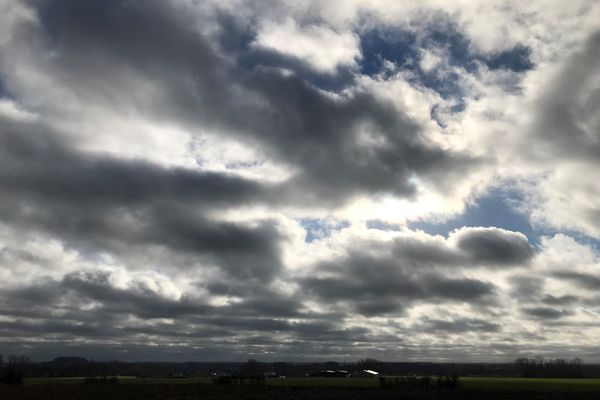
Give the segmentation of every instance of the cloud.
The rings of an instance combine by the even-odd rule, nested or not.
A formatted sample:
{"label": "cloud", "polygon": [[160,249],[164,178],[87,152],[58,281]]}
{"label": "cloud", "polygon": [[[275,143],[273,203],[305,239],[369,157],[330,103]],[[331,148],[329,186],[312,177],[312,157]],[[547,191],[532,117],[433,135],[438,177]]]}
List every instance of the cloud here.
{"label": "cloud", "polygon": [[574,282],[583,287],[590,290],[596,290],[600,288],[600,278],[594,275],[574,272],[563,271],[555,273],[555,277],[561,279],[569,280]]}
{"label": "cloud", "polygon": [[520,130],[530,133],[520,136],[515,151],[522,155],[524,168],[532,169],[537,178],[524,180],[522,187],[528,199],[520,205],[522,209],[528,211],[534,224],[551,227],[560,230],[576,230],[593,237],[598,237],[598,205],[589,199],[597,195],[597,189],[592,178],[598,170],[598,134],[600,127],[596,111],[600,107],[598,79],[600,72],[595,61],[600,51],[600,27],[588,34],[566,59],[541,71],[538,79],[542,79],[547,83],[543,86],[530,82],[532,117]]}
{"label": "cloud", "polygon": [[523,311],[527,314],[540,319],[555,319],[570,315],[570,312],[560,309],[549,307],[536,307],[532,308],[525,308]]}
{"label": "cloud", "polygon": [[[417,6],[403,2],[352,3],[314,2],[308,7],[283,2],[266,7],[259,2],[227,3],[98,1],[8,1],[0,9],[0,352],[30,352],[41,358],[76,352],[99,358],[157,359],[205,358],[239,360],[254,356],[295,359],[371,357],[437,360],[509,360],[526,351],[591,353],[596,343],[598,249],[597,245],[598,95],[598,5],[583,1],[567,5],[456,3],[427,1]],[[475,203],[488,218],[469,216]],[[443,237],[408,228],[420,226]]]}
{"label": "cloud", "polygon": [[[403,312],[404,308],[415,302],[469,302],[485,305],[495,294],[495,285],[489,282],[457,275],[457,271],[476,267],[480,265],[510,264],[523,267],[527,265],[533,253],[525,237],[511,232],[476,228],[464,228],[446,240],[425,235],[416,235],[410,232],[397,235],[383,247],[375,240],[360,240],[355,238],[345,254],[334,259],[320,262],[313,268],[314,274],[301,280],[303,289],[320,299],[348,305],[360,313],[371,315]],[[501,252],[497,250],[498,245],[495,241],[500,241]],[[507,238],[516,239],[513,245]],[[498,253],[508,255],[499,258]]]}
{"label": "cloud", "polygon": [[343,32],[339,33],[326,26],[311,25],[303,27],[298,26],[293,19],[288,19],[280,24],[270,24],[262,26],[258,32],[252,45],[276,51],[280,53],[295,57],[309,64],[319,71],[327,73],[335,73],[338,66],[353,66],[360,57],[360,51],[358,47],[358,39],[352,32]]}
{"label": "cloud", "polygon": [[[99,13],[90,13],[90,8],[82,9],[78,3],[46,4],[40,11],[42,29],[36,33],[56,51],[50,66],[37,57],[32,66],[56,73],[60,88],[52,87],[73,97],[90,99],[113,115],[119,115],[122,108],[131,109],[133,113],[150,114],[193,131],[198,125],[250,146],[258,147],[279,165],[294,172],[281,192],[287,199],[333,207],[346,204],[353,197],[389,194],[401,197],[413,197],[417,191],[415,177],[424,185],[439,189],[446,174],[458,175],[477,163],[473,158],[426,142],[422,136],[422,127],[401,109],[366,88],[358,87],[337,95],[325,93],[297,75],[259,64],[237,65],[235,55],[211,42],[212,36],[187,27],[185,16],[159,2],[153,2],[142,8],[130,3],[114,5],[108,8],[96,4]],[[160,35],[152,28],[156,23],[170,28]],[[100,34],[99,27],[111,30],[111,36]],[[93,80],[88,79],[88,71],[97,71]],[[125,80],[130,90],[121,93]],[[113,37],[119,37],[119,46],[113,45]],[[66,106],[56,111],[62,117]],[[115,109],[115,97],[120,105]]]}
{"label": "cloud", "polygon": [[60,236],[63,240],[91,252],[113,252],[117,254],[130,252],[132,247],[153,245],[164,246],[172,250],[205,255],[219,264],[229,273],[266,278],[279,268],[277,244],[281,237],[273,221],[258,221],[253,225],[225,221],[216,221],[208,216],[208,211],[241,203],[246,204],[262,196],[266,189],[260,183],[216,173],[206,173],[180,168],[167,169],[141,161],[127,161],[101,156],[83,157],[61,144],[53,134],[33,125],[14,131],[10,125],[0,135],[2,146],[2,170],[0,177],[4,190],[0,211],[6,221],[25,229],[36,229]]}
{"label": "cloud", "polygon": [[522,264],[530,260],[533,255],[533,250],[526,237],[522,233],[511,232],[496,228],[479,228],[467,229],[463,228],[453,233],[452,237],[457,243],[457,247],[463,251],[476,262],[495,264]]}
{"label": "cloud", "polygon": [[451,333],[474,332],[474,331],[489,332],[498,332],[502,327],[498,324],[483,320],[473,319],[464,319],[446,320],[428,319],[426,318],[421,325],[414,327],[419,330],[430,331],[436,332],[441,331]]}

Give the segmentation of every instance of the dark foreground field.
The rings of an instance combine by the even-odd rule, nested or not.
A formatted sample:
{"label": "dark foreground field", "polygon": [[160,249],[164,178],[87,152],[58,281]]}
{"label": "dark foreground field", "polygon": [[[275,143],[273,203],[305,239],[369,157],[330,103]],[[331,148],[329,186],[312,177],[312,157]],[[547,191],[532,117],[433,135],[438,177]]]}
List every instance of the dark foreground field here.
{"label": "dark foreground field", "polygon": [[422,389],[380,388],[375,380],[347,379],[294,379],[273,381],[265,386],[224,387],[212,384],[205,380],[160,380],[122,379],[121,383],[100,385],[84,384],[77,380],[32,380],[21,386],[0,385],[0,399],[6,400],[19,399],[61,400],[76,399],[178,399],[291,399],[350,399],[378,400],[393,399],[459,399],[463,400],[476,399],[522,399],[541,400],[576,399],[585,400],[600,399],[600,380],[503,379],[477,378],[463,378],[460,388],[440,390],[436,388]]}

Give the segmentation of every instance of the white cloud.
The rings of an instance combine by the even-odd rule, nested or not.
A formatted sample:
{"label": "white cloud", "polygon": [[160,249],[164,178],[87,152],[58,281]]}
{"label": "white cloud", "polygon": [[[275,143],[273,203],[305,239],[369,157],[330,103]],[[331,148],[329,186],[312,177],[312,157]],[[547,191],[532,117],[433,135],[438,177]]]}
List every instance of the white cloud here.
{"label": "white cloud", "polygon": [[36,119],[36,115],[27,111],[23,109],[17,104],[13,101],[6,99],[0,98],[0,116],[9,119],[28,122],[34,121]]}
{"label": "white cloud", "polygon": [[426,72],[430,72],[440,65],[443,61],[443,55],[438,54],[438,52],[429,50],[423,50],[421,54],[422,54],[422,58],[420,64],[421,69]]}
{"label": "white cloud", "polygon": [[353,32],[338,32],[326,26],[312,25],[300,26],[292,19],[287,19],[281,24],[268,23],[262,26],[253,45],[276,51],[282,54],[295,57],[308,63],[318,71],[328,73],[334,73],[339,66],[356,66],[356,60],[360,58],[359,39]]}
{"label": "white cloud", "polygon": [[[11,91],[0,103],[2,201],[0,207],[0,293],[17,293],[15,308],[34,302],[39,322],[65,304],[81,300],[87,314],[105,304],[123,306],[118,322],[133,329],[148,321],[191,332],[212,328],[211,307],[224,307],[233,316],[220,329],[239,324],[231,343],[247,335],[283,328],[290,343],[317,340],[310,334],[317,324],[331,337],[330,346],[347,339],[326,324],[342,329],[360,328],[369,341],[358,352],[375,343],[385,353],[399,348],[384,337],[402,337],[411,355],[428,346],[447,347],[446,359],[512,357],[521,349],[571,344],[591,349],[598,328],[580,333],[600,312],[593,288],[600,258],[597,249],[563,234],[543,238],[533,255],[524,235],[497,228],[461,228],[443,237],[405,228],[411,220],[438,222],[464,212],[466,205],[495,185],[506,185],[525,193],[519,209],[529,214],[534,225],[573,230],[600,238],[598,103],[600,83],[597,36],[600,7],[594,2],[444,2],[316,2],[306,5],[280,3],[265,11],[261,5],[233,2],[218,7],[219,12],[232,12],[231,30],[215,28],[220,22],[209,5],[169,9],[169,27],[149,41],[126,35],[124,43],[109,34],[95,35],[86,24],[63,24],[68,34],[51,36],[34,11],[9,1],[0,5],[0,87]],[[456,83],[458,92],[446,97],[419,79],[419,74],[388,62],[384,73],[372,77],[360,74],[360,33],[377,26],[396,27],[423,36],[439,20],[447,21],[469,44],[469,51],[490,56],[520,45],[531,49],[532,70],[491,69],[480,60],[469,68],[450,64],[450,48],[417,48],[422,71]],[[325,87],[292,62],[282,74],[260,65],[246,70],[227,40],[238,41],[247,33],[256,34],[247,52],[270,50],[305,63],[340,87]],[[133,8],[122,8],[122,18],[163,18],[165,9]],[[152,343],[191,344],[162,327]],[[316,221],[317,240],[307,244],[301,218]],[[398,224],[395,230],[366,229],[366,222],[373,219]],[[462,346],[465,337],[483,353],[468,356]],[[487,346],[514,341],[507,353],[496,353]],[[343,316],[333,322],[319,314],[329,309]],[[336,73],[345,68],[351,77],[339,83]],[[277,326],[254,326],[249,318]],[[212,342],[190,343],[209,348]],[[195,26],[210,21],[206,30]]]}

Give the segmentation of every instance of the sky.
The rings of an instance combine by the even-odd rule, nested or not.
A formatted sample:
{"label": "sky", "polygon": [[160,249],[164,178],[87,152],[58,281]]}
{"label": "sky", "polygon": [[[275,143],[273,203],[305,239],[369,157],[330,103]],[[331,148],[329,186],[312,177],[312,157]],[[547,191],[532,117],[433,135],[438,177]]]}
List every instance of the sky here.
{"label": "sky", "polygon": [[73,355],[103,360],[226,361],[317,361],[374,358],[386,361],[504,362],[538,354],[600,363],[600,130],[600,1],[590,0],[522,2],[517,0],[423,1],[371,0],[313,1],[0,0],[0,354],[25,354],[35,361]]}

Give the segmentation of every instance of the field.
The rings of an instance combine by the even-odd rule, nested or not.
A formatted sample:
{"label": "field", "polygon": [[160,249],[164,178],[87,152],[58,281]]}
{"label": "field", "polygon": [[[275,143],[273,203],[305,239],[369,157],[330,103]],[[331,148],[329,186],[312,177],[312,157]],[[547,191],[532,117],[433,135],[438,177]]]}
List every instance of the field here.
{"label": "field", "polygon": [[548,378],[491,378],[465,377],[460,379],[463,387],[471,389],[488,389],[530,391],[591,391],[600,393],[600,379],[570,379]]}
{"label": "field", "polygon": [[190,399],[291,399],[350,399],[380,400],[393,399],[453,399],[457,400],[482,399],[526,399],[545,400],[572,399],[584,400],[600,399],[600,379],[546,379],[462,377],[458,388],[453,390],[447,389],[440,390],[436,387],[427,389],[381,388],[377,379],[367,378],[295,378],[267,380],[265,386],[234,386],[228,387],[213,385],[209,378],[149,378],[119,377],[119,384],[107,384],[101,385],[85,384],[83,378],[61,378],[27,379],[23,386],[0,385],[0,398],[4,400],[29,399],[122,399]]}

